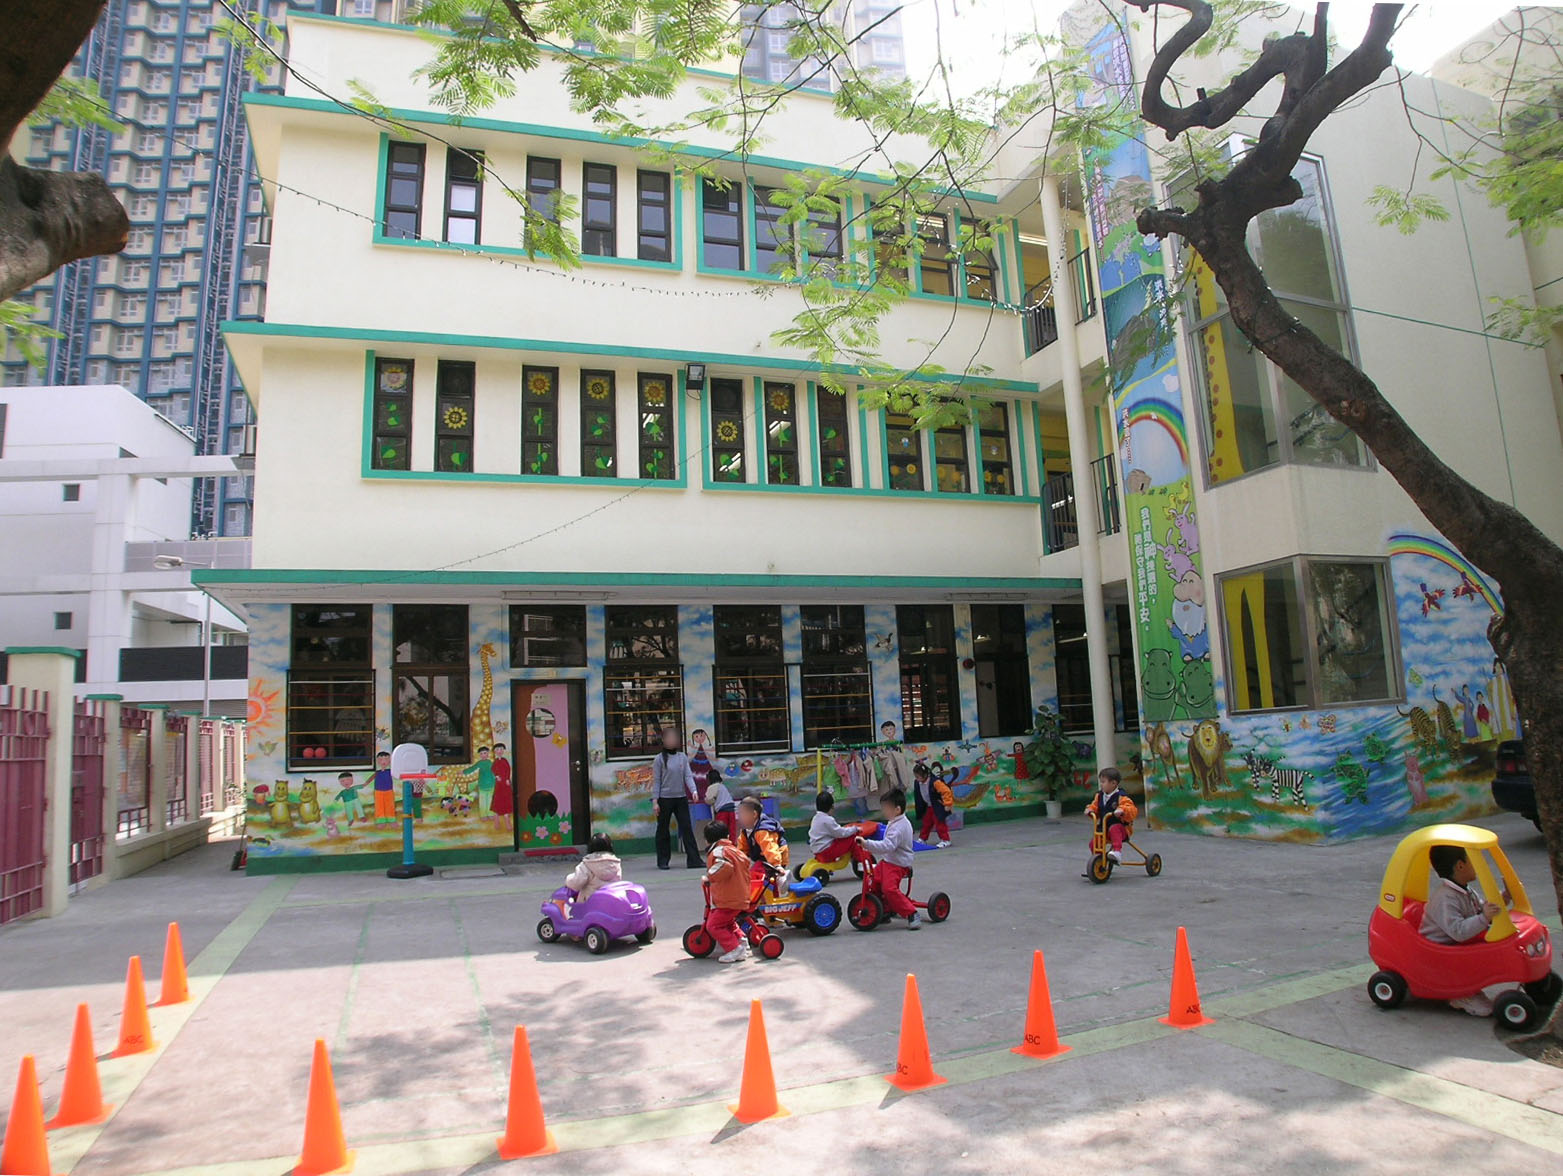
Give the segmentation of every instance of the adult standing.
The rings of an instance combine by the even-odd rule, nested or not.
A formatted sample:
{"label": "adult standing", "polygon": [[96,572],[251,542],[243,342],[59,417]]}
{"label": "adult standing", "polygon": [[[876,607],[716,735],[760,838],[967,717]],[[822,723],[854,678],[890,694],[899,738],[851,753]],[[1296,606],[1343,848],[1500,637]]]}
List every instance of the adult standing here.
{"label": "adult standing", "polygon": [[658,869],[669,870],[672,848],[669,825],[671,820],[676,819],[686,856],[688,868],[702,868],[704,864],[698,855],[692,827],[690,805],[697,795],[697,787],[689,757],[682,751],[679,733],[675,729],[669,728],[662,732],[662,749],[654,759],[652,766],[652,808],[656,819],[655,844]]}

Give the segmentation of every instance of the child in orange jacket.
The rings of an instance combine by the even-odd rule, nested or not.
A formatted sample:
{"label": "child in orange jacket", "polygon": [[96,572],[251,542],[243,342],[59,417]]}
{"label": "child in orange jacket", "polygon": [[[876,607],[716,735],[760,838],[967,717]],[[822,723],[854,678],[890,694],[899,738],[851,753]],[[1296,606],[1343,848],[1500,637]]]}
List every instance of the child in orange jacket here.
{"label": "child in orange jacket", "polygon": [[937,831],[939,838],[937,848],[949,847],[951,843],[947,817],[954,806],[954,794],[941,774],[935,774],[924,764],[918,763],[914,769],[915,784],[926,804],[919,837],[924,843],[929,842],[930,833]]}
{"label": "child in orange jacket", "polygon": [[737,925],[738,916],[751,907],[749,864],[748,856],[729,839],[726,824],[713,819],[704,827],[703,836],[708,848],[707,865],[703,880],[709,889],[709,910],[704,925],[722,951],[718,961],[726,963],[739,962],[748,955],[748,945]]}
{"label": "child in orange jacket", "polygon": [[1094,818],[1104,816],[1110,846],[1107,856],[1115,864],[1121,862],[1121,850],[1137,816],[1137,808],[1132,800],[1121,788],[1121,775],[1117,769],[1109,767],[1101,770],[1098,777],[1100,789],[1084,810]]}

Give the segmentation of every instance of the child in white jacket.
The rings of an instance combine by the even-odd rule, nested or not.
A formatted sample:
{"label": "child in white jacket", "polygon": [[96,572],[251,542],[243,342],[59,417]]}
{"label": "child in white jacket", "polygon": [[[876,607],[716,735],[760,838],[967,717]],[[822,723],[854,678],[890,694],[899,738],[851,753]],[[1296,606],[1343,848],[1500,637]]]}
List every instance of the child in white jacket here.
{"label": "child in white jacket", "polygon": [[895,788],[883,795],[880,802],[886,825],[879,839],[859,839],[864,848],[879,860],[874,871],[873,893],[877,894],[889,915],[907,918],[908,929],[920,929],[921,918],[916,908],[904,892],[901,883],[913,865],[915,841],[912,825],[905,814],[906,796],[902,790]]}
{"label": "child in white jacket", "polygon": [[575,904],[584,901],[595,891],[608,883],[622,880],[622,861],[614,854],[611,840],[607,835],[599,833],[591,837],[588,847],[588,852],[576,865],[565,881],[565,886],[576,891]]}

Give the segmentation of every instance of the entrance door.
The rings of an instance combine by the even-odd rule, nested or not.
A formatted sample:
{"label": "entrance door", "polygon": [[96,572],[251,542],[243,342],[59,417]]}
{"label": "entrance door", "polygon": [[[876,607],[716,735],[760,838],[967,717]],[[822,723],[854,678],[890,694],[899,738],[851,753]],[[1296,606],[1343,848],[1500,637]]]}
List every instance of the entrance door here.
{"label": "entrance door", "polygon": [[585,702],[584,683],[572,680],[512,683],[512,713],[515,717],[514,728],[513,769],[517,792],[516,828],[548,843],[558,834],[563,844],[586,844],[590,833],[590,799],[585,732]]}

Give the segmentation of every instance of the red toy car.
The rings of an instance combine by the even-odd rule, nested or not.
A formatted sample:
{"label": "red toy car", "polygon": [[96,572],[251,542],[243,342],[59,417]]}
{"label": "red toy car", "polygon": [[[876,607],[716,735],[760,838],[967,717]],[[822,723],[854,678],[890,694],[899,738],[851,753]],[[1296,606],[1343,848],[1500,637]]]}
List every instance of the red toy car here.
{"label": "red toy car", "polygon": [[[850,900],[847,906],[847,920],[859,931],[870,931],[891,918],[882,901],[874,891],[879,864],[865,848],[859,845],[854,847],[853,869],[861,875],[862,891]],[[926,912],[930,922],[939,923],[948,918],[951,907],[950,897],[943,892],[933,892],[925,903],[911,900],[913,906]],[[880,836],[883,828],[872,822],[862,824],[862,836],[869,838]],[[913,870],[908,868],[904,880],[904,887],[909,899]]]}
{"label": "red toy car", "polygon": [[[1563,994],[1563,980],[1553,973],[1550,941],[1546,928],[1535,918],[1523,888],[1492,832],[1469,825],[1436,825],[1415,831],[1401,841],[1385,871],[1379,902],[1369,923],[1369,952],[1378,970],[1368,982],[1369,997],[1382,1009],[1396,1008],[1409,995],[1422,999],[1448,1001],[1469,997],[1492,985],[1509,984],[1515,986],[1494,999],[1494,1014],[1501,1023],[1516,1030],[1530,1029],[1540,1018],[1542,1009]],[[1455,945],[1437,944],[1419,933],[1432,873],[1428,853],[1434,845],[1454,845],[1466,851],[1484,896],[1497,896],[1507,888],[1512,906],[1497,916],[1483,940]]]}

